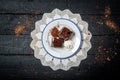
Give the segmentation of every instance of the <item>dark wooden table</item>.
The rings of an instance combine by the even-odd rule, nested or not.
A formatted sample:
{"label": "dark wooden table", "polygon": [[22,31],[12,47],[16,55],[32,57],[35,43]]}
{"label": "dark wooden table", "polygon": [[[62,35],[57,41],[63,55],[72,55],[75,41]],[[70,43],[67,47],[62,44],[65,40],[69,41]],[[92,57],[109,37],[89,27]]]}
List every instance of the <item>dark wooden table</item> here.
{"label": "dark wooden table", "polygon": [[[120,1],[118,0],[111,0],[113,1],[107,0],[57,0],[0,0],[0,78],[7,79],[14,79],[16,80],[21,79],[42,80],[55,80],[53,79],[60,80],[68,79],[70,80],[74,80],[80,79],[78,80],[91,79],[102,79],[120,78],[119,76],[120,70],[120,46],[119,48],[120,42],[119,43],[120,37],[120,26]],[[29,46],[32,40],[30,36],[30,32],[34,29],[35,25],[34,27],[36,21],[41,19],[43,14],[46,13],[51,12],[54,8],[58,8],[62,10],[66,9],[70,9],[72,12],[81,14],[83,20],[87,21],[89,25],[89,29],[91,32],[93,36],[91,40],[92,46],[92,47],[88,53],[88,55],[87,59],[83,60],[79,66],[80,67],[74,67],[72,68],[68,71],[64,71],[60,70],[54,71],[51,68],[42,66],[40,62],[40,60],[36,59],[33,55],[33,51]],[[109,9],[107,10],[111,12],[111,14],[106,14],[108,15],[107,20],[110,20],[113,24],[114,26],[106,24],[106,16],[105,9]],[[19,26],[23,26],[26,28],[21,31],[21,32],[16,34],[15,31]]]}

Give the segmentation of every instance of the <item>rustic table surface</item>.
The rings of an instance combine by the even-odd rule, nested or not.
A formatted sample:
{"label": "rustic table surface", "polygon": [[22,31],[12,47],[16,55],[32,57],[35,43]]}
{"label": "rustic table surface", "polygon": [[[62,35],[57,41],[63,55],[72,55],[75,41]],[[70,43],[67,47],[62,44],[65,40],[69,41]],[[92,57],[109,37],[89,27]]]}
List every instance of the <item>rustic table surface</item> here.
{"label": "rustic table surface", "polygon": [[[88,79],[99,79],[120,78],[118,73],[120,72],[120,55],[119,57],[120,49],[119,47],[120,43],[120,26],[120,1],[118,0],[111,0],[113,1],[107,0],[0,0],[0,78],[7,79],[12,79],[19,80],[17,79],[46,80],[52,80],[57,79],[55,80],[73,79],[77,80],[77,79],[81,80]],[[33,54],[33,50],[29,46],[32,40],[30,36],[30,32],[35,28],[35,23],[36,21],[41,19],[43,14],[46,13],[51,12],[54,8],[58,8],[62,10],[66,9],[70,9],[72,12],[81,14],[83,20],[87,21],[89,25],[89,29],[91,32],[93,36],[91,40],[92,46],[92,47],[88,53],[88,55],[86,59],[82,61],[79,67],[74,67],[67,71],[58,70],[54,72],[51,68],[42,66],[40,60],[36,59]]]}

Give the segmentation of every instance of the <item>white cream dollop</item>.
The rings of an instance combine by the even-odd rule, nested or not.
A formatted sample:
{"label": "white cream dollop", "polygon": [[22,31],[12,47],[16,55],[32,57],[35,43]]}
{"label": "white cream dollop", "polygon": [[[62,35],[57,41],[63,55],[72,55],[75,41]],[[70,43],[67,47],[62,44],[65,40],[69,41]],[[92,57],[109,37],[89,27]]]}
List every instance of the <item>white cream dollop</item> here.
{"label": "white cream dollop", "polygon": [[68,40],[64,42],[64,47],[67,49],[73,49],[74,45],[74,42],[72,40]]}

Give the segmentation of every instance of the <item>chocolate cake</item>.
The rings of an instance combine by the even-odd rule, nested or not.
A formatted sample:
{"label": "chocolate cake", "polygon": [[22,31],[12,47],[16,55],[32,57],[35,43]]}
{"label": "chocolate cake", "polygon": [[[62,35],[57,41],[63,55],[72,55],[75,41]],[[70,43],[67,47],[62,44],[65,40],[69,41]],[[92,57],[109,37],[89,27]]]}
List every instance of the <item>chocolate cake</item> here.
{"label": "chocolate cake", "polygon": [[65,41],[70,39],[72,37],[73,33],[73,32],[68,29],[69,28],[63,27],[61,31],[60,31],[58,35],[59,37],[64,39]]}
{"label": "chocolate cake", "polygon": [[59,30],[55,27],[54,27],[51,32],[51,35],[54,37],[58,37]]}
{"label": "chocolate cake", "polygon": [[58,38],[54,38],[52,42],[54,47],[62,47],[64,42],[64,39],[62,38],[56,37]]}
{"label": "chocolate cake", "polygon": [[50,43],[52,42],[51,46],[52,45],[54,47],[63,47],[64,40],[65,41],[66,41],[70,39],[71,39],[72,35],[73,37],[73,32],[67,28],[65,27],[64,27],[59,31],[57,27],[55,27],[51,29],[51,34],[53,38],[51,42]]}

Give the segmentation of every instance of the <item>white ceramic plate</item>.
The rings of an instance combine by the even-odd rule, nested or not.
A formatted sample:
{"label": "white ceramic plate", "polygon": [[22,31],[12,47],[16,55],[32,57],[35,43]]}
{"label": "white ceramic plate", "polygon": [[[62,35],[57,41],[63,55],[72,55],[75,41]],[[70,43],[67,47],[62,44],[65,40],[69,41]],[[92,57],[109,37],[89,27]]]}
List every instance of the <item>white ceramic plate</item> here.
{"label": "white ceramic plate", "polygon": [[[79,49],[80,51],[80,47],[82,43],[82,37],[81,32],[77,24],[72,21],[68,19],[63,18],[60,18],[53,20],[46,25],[43,31],[42,36],[42,43],[43,47],[49,55],[50,55],[56,58],[63,59],[68,58],[72,56],[78,52]],[[48,42],[49,42],[48,39],[49,33],[51,29],[55,26],[58,25],[61,27],[66,27],[74,32],[74,34],[72,38],[72,40],[74,43],[74,48],[70,50],[63,48],[61,48],[51,47]]]}
{"label": "white ceramic plate", "polygon": [[[92,36],[91,32],[88,29],[88,23],[85,21],[83,21],[80,15],[80,14],[73,13],[69,10],[67,9],[62,11],[58,9],[54,9],[51,13],[44,13],[44,14],[41,20],[36,21],[35,26],[35,31],[34,29],[31,33],[32,40],[33,39],[30,45],[33,50],[34,50],[34,56],[38,59],[40,59],[42,65],[44,66],[48,66],[50,67],[54,70],[62,69],[63,70],[68,70],[72,67],[74,67],[79,66],[81,61],[87,58],[87,53],[91,47],[91,44],[90,40]],[[66,49],[66,47],[59,48],[53,47],[50,46],[48,42],[48,37],[51,29],[56,26],[57,25],[58,25],[62,28],[63,26],[68,28],[69,29],[74,32],[74,36],[72,38],[73,44],[74,42],[74,47],[71,49]]]}

